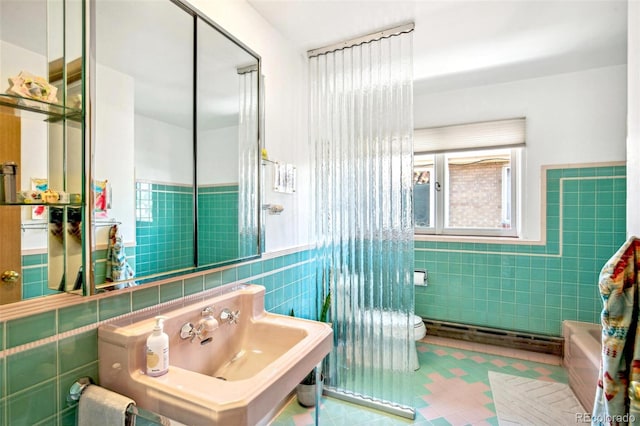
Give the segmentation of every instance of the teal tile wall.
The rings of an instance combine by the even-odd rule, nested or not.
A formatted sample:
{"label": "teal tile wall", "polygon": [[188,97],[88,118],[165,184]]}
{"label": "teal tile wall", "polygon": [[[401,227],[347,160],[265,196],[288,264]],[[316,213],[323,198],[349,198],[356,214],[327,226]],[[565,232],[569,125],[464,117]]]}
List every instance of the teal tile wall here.
{"label": "teal tile wall", "polygon": [[185,186],[157,184],[149,182],[137,181],[136,186],[136,276],[146,276],[194,266],[193,265],[194,254],[193,249],[194,244],[193,225],[193,188]]}
{"label": "teal tile wall", "polygon": [[22,295],[23,299],[29,299],[57,293],[57,291],[48,288],[48,264],[47,253],[42,254],[22,255]]}
{"label": "teal tile wall", "polygon": [[429,287],[416,287],[415,312],[424,318],[559,336],[562,320],[576,320],[597,323],[602,307],[597,286],[600,269],[624,242],[626,237],[626,169],[622,166],[554,169],[547,170],[546,204],[546,245],[493,244],[479,243],[415,242],[415,254],[416,268],[428,270]]}
{"label": "teal tile wall", "polygon": [[159,286],[139,286],[131,292],[117,292],[106,298],[88,298],[84,303],[10,321],[0,323],[0,426],[29,425],[75,425],[75,407],[68,407],[65,398],[72,383],[79,377],[88,376],[98,380],[97,325],[100,321],[155,305],[162,301],[172,300],[237,281],[256,283],[266,286],[265,306],[268,311],[287,314],[293,309],[298,317],[316,318],[316,287],[314,257],[308,250],[282,256],[238,265],[221,270],[214,270],[202,276],[176,280]]}
{"label": "teal tile wall", "polygon": [[239,257],[238,224],[238,185],[229,185],[228,186],[202,187],[198,188],[198,256],[199,264],[210,264],[222,262]]}

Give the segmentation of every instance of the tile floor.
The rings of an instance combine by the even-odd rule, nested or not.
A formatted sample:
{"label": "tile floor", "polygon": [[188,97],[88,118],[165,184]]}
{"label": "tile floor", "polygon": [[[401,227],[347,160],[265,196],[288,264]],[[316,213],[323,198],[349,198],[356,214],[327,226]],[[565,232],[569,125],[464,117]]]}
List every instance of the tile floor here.
{"label": "tile floor", "polygon": [[[550,355],[427,336],[423,341],[416,343],[421,367],[415,375],[417,393],[415,399],[416,419],[412,421],[331,398],[323,397],[320,406],[320,424],[336,426],[377,425],[381,426],[414,424],[419,425],[498,425],[487,372],[494,371],[535,379],[567,383],[567,376],[559,357]],[[294,397],[273,422],[271,426],[291,426],[314,425],[315,409],[307,409],[299,405]]]}

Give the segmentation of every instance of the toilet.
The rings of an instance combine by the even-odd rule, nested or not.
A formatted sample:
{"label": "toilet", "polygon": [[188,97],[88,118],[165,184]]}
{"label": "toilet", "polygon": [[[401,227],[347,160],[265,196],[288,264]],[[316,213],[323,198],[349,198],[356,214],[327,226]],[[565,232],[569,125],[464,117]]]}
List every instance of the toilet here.
{"label": "toilet", "polygon": [[[413,315],[414,333],[414,340],[418,341],[425,337],[427,332],[426,327],[421,317],[417,315]],[[420,366],[418,358],[417,349],[412,352],[412,359],[411,361],[413,370],[419,370]]]}
{"label": "toilet", "polygon": [[418,341],[425,337],[427,332],[426,327],[421,317],[417,315],[413,315],[414,333],[414,337],[415,341]]}

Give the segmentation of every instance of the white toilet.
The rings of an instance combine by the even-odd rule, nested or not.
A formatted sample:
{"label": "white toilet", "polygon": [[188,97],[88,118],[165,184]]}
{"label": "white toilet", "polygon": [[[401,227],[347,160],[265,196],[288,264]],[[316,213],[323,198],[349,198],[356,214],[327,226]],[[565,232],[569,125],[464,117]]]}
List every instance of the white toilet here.
{"label": "white toilet", "polygon": [[414,315],[413,319],[414,327],[414,337],[416,341],[418,341],[425,337],[427,332],[426,327],[421,317],[417,315]]}
{"label": "white toilet", "polygon": [[[427,332],[426,327],[421,317],[415,314],[413,318],[414,328],[414,337],[415,341],[418,341],[425,337]],[[413,370],[418,370],[420,367],[417,352],[417,348],[412,354],[412,361],[411,359]]]}

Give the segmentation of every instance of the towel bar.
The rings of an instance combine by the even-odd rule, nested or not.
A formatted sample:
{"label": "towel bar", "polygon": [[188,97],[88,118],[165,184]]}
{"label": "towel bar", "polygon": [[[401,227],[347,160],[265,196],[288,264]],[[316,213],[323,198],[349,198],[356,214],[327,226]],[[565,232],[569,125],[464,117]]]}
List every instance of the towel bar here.
{"label": "towel bar", "polygon": [[[127,417],[127,425],[131,425],[135,424],[134,419],[139,418],[161,425],[171,425],[171,420],[163,416],[136,406],[137,405],[130,404],[126,411]],[[89,377],[81,377],[74,382],[71,387],[67,396],[67,404],[72,405],[80,400],[83,391],[90,385],[95,384],[93,380]]]}

